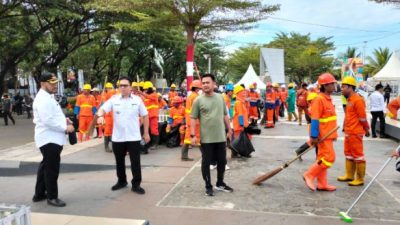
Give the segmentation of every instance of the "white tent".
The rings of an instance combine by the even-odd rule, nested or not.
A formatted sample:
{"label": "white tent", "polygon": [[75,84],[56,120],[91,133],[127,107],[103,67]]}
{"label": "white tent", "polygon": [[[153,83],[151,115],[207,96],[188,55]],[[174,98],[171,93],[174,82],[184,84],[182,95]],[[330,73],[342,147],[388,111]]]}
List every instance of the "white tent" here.
{"label": "white tent", "polygon": [[244,84],[247,89],[251,84],[256,83],[257,83],[257,88],[260,89],[264,89],[266,88],[266,84],[261,80],[254,70],[253,66],[250,64],[246,72],[240,80],[234,85],[237,85]]}
{"label": "white tent", "polygon": [[399,52],[394,51],[393,53],[388,61],[384,67],[373,77],[372,76],[372,81],[399,81],[400,79],[400,57]]}

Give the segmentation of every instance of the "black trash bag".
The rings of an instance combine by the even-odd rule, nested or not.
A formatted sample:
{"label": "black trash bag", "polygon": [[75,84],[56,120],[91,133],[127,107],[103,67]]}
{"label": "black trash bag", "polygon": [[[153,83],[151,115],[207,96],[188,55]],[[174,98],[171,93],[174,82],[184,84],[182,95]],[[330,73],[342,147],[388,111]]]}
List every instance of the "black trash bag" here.
{"label": "black trash bag", "polygon": [[250,124],[248,127],[244,128],[244,132],[247,134],[255,135],[259,135],[261,132],[261,128],[260,130],[256,124]]}
{"label": "black trash bag", "polygon": [[285,117],[284,113],[285,109],[284,110],[284,105],[283,102],[280,106],[279,113],[279,117]]}
{"label": "black trash bag", "polygon": [[73,145],[77,143],[77,137],[76,132],[71,132],[73,133],[68,133],[68,137],[70,145]]}
{"label": "black trash bag", "polygon": [[168,122],[160,122],[158,123],[159,135],[159,142],[158,144],[160,145],[164,143],[167,143],[168,138],[167,135],[166,131],[167,123]]}
{"label": "black trash bag", "polygon": [[169,133],[168,132],[166,146],[170,148],[174,148],[179,146],[180,144],[180,136],[179,129],[180,125],[173,127]]}
{"label": "black trash bag", "polygon": [[232,150],[236,152],[242,156],[246,157],[250,157],[250,154],[255,151],[255,150],[251,142],[247,136],[247,135],[244,131],[240,133],[238,137],[231,142],[230,147]]}

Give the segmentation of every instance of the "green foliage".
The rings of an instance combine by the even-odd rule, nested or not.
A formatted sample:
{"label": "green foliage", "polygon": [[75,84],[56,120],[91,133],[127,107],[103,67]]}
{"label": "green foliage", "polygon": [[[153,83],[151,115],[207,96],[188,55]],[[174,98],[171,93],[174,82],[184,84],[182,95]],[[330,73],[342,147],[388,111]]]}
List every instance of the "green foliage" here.
{"label": "green foliage", "polygon": [[391,56],[392,54],[388,48],[377,48],[379,49],[374,49],[373,53],[373,57],[368,56],[365,60],[369,63],[364,67],[365,74],[374,75],[378,72],[384,67]]}
{"label": "green foliage", "polygon": [[261,46],[256,44],[250,44],[244,47],[241,47],[233,52],[234,53],[230,54],[228,59],[227,60],[227,70],[229,75],[229,79],[235,82],[239,80],[247,70],[247,69],[250,63],[253,66],[255,71],[258,72],[259,70],[260,54],[260,50]]}

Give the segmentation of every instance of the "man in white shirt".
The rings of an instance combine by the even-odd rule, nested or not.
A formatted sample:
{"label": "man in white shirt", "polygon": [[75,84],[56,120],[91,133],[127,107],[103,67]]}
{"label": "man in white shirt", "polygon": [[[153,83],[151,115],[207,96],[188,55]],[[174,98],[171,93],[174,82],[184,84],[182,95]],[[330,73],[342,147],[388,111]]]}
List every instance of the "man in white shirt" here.
{"label": "man in white shirt", "polygon": [[58,87],[57,88],[58,80],[54,74],[45,72],[39,79],[41,87],[33,103],[33,109],[35,128],[35,141],[36,145],[40,150],[43,156],[43,159],[39,165],[35,190],[35,194],[33,198],[33,202],[38,202],[47,199],[47,204],[58,207],[62,207],[66,206],[66,203],[58,198],[58,187],[57,180],[59,175],[60,161],[60,156],[63,146],[66,142],[66,133],[71,133],[75,131],[71,121],[65,117],[59,105],[55,99],[53,94],[57,93]]}
{"label": "man in white shirt", "polygon": [[372,133],[372,137],[375,138],[377,137],[375,129],[375,126],[378,118],[379,118],[380,124],[380,138],[384,138],[385,136],[385,117],[384,112],[386,107],[385,106],[384,98],[383,93],[383,85],[378,83],[375,87],[375,91],[370,95],[370,110],[372,115],[371,126]]}
{"label": "man in white shirt", "polygon": [[118,182],[110,189],[114,191],[128,186],[125,170],[125,156],[128,151],[131,163],[131,170],[133,178],[131,182],[132,184],[132,191],[143,195],[145,191],[140,185],[142,180],[140,158],[140,152],[143,146],[139,143],[141,142],[140,124],[139,120],[141,116],[143,119],[144,132],[143,137],[146,143],[150,141],[149,130],[149,122],[148,113],[144,104],[140,97],[131,94],[131,80],[127,77],[121,77],[119,81],[119,88],[120,94],[116,95],[112,97],[102,105],[97,113],[99,124],[104,124],[104,114],[113,111],[113,120],[112,145],[113,151],[116,161],[116,166]]}

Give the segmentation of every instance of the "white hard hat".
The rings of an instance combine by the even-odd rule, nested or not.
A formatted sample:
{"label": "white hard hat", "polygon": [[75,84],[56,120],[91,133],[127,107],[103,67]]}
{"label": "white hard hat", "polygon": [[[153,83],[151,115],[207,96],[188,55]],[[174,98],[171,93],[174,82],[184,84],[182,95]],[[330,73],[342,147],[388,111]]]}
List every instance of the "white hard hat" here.
{"label": "white hard hat", "polygon": [[282,83],[281,88],[286,88],[286,86],[287,85],[283,84]]}
{"label": "white hard hat", "polygon": [[307,86],[308,91],[309,90],[315,88],[313,84],[311,84]]}
{"label": "white hard hat", "polygon": [[90,91],[94,92],[95,91],[99,92],[99,89],[95,87],[96,88],[94,88]]}

